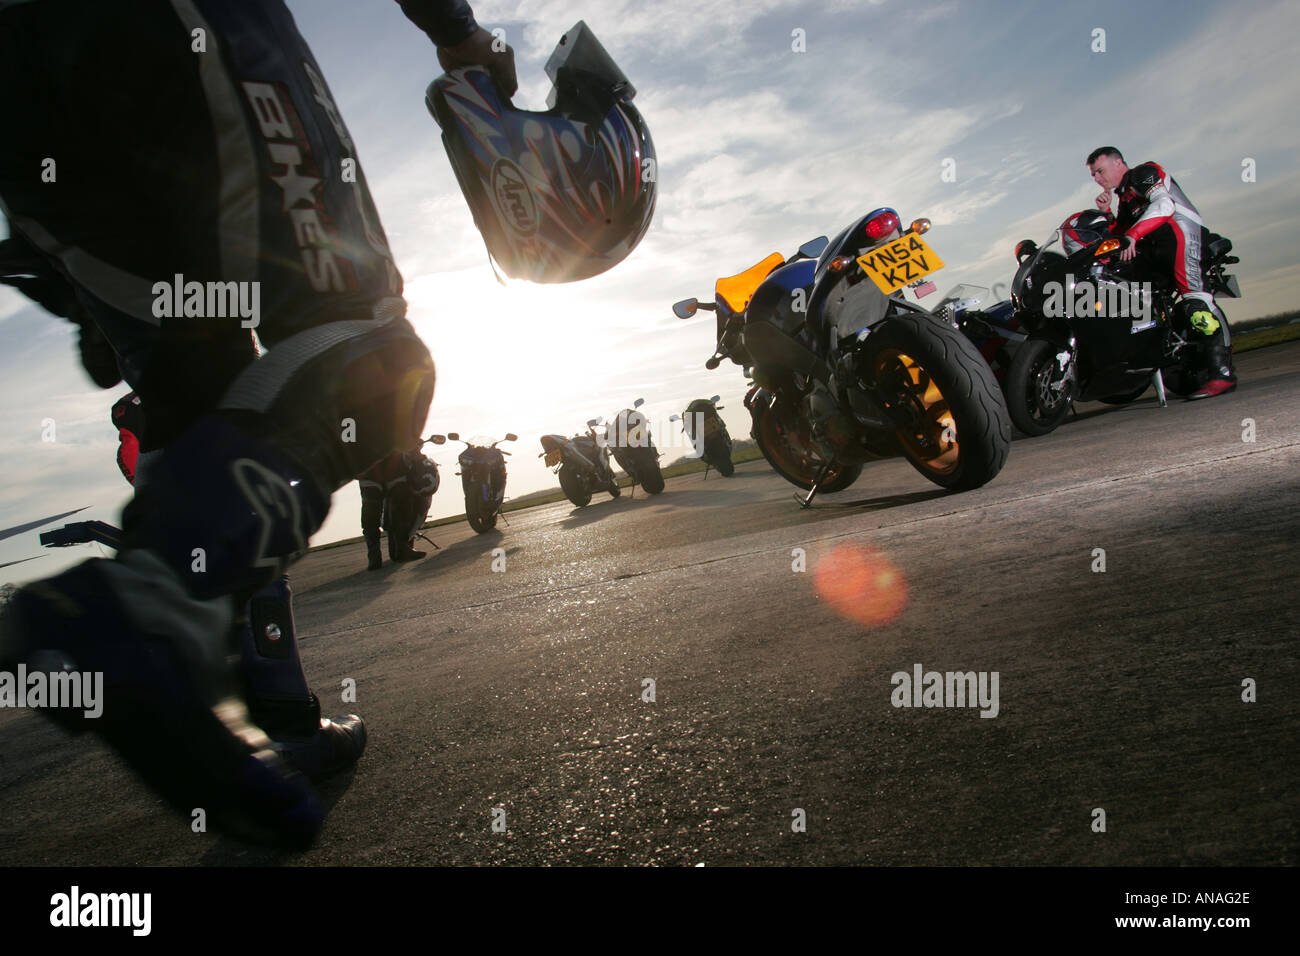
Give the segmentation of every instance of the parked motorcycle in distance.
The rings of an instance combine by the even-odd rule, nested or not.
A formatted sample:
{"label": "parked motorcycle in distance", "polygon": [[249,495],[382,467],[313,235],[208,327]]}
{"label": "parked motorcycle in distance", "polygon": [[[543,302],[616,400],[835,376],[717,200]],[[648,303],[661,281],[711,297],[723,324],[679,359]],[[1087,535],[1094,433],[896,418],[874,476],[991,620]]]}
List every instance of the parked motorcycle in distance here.
{"label": "parked motorcycle in distance", "polygon": [[1009,452],[1011,431],[1005,403],[990,369],[966,337],[902,296],[903,288],[919,283],[944,264],[921,237],[931,223],[919,218],[904,232],[897,211],[882,207],[860,217],[829,242],[823,237],[804,244],[790,260],[775,252],[741,274],[717,280],[713,305],[689,299],[674,304],[674,314],[686,319],[702,308],[717,313],[717,347],[705,367],[716,368],[724,357],[751,370],[754,384],[744,402],[751,413],[755,441],[773,469],[808,494],[796,497],[807,508],[819,491],[841,491],[856,481],[866,460],[902,454],[928,480],[955,491],[980,487],[997,476]]}
{"label": "parked motorcycle in distance", "polygon": [[468,447],[457,456],[466,504],[466,518],[471,527],[479,534],[494,529],[504,501],[507,472],[504,456],[512,454],[496,447],[501,441],[517,441],[517,435],[508,432],[503,439],[493,441],[488,437],[471,436],[469,440],[461,439],[457,432],[448,432],[447,440],[464,442]]}
{"label": "parked motorcycle in distance", "polygon": [[637,398],[631,408],[626,408],[615,414],[606,436],[616,462],[633,481],[633,494],[638,483],[648,494],[654,495],[663,492],[665,485],[659,461],[660,456],[653,443],[648,421],[643,413],[637,410],[644,404],[644,398]]}
{"label": "parked motorcycle in distance", "polygon": [[[1041,248],[1030,239],[1019,242],[1014,252],[1019,266],[1011,286],[1016,318],[1030,334],[1009,367],[1005,394],[1013,423],[1028,436],[1049,434],[1063,421],[1075,401],[1097,400],[1116,406],[1134,401],[1154,384],[1160,404],[1166,405],[1166,388],[1181,397],[1193,393],[1204,384],[1197,341],[1206,338],[1192,331],[1175,307],[1181,299],[1169,276],[1148,262],[1144,242],[1138,242],[1136,259],[1126,264],[1120,260],[1123,240],[1110,234],[1104,215],[1090,210],[1070,216]],[[1218,297],[1240,297],[1237,279],[1224,269],[1240,260],[1230,254],[1231,241],[1212,233],[1202,253],[1203,287]],[[1213,331],[1229,344],[1226,322]],[[1059,239],[1063,251],[1049,250]]]}
{"label": "parked motorcycle in distance", "polygon": [[568,499],[578,508],[588,505],[595,490],[606,490],[615,499],[622,494],[609,463],[610,452],[595,432],[595,427],[602,424],[603,418],[597,417],[587,421],[587,433],[567,438],[558,434],[550,434],[540,437],[546,466],[556,468],[561,488]]}
{"label": "parked motorcycle in distance", "polygon": [[934,307],[933,313],[936,318],[952,326],[969,339],[989,365],[1005,396],[1006,377],[1015,354],[1027,336],[1027,331],[1019,323],[1011,300],[1002,300],[981,308],[982,304],[991,301],[991,291],[986,287],[961,283],[948,292]]}
{"label": "parked motorcycle in distance", "polygon": [[[402,454],[406,480],[393,483],[384,499],[381,525],[387,539],[390,559],[397,562],[418,536],[438,550],[438,545],[422,533],[421,529],[428,518],[432,498],[440,486],[438,465],[418,450]],[[422,444],[445,445],[446,435],[437,434],[429,436]]]}
{"label": "parked motorcycle in distance", "polygon": [[702,432],[702,460],[707,464],[703,480],[707,480],[708,469],[712,465],[723,477],[730,477],[735,471],[731,458],[733,442],[718,411],[724,407],[717,404],[720,399],[718,394],[709,399],[695,399],[687,406],[681,416],[675,415],[670,417],[670,421],[681,421],[684,431],[696,446],[701,445],[699,436]]}

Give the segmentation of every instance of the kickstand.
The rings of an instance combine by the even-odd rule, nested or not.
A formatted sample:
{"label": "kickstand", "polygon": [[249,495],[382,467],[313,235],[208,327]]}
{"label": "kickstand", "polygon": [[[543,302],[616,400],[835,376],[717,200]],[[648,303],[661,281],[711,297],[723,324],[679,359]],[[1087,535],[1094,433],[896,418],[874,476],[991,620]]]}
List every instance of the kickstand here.
{"label": "kickstand", "polygon": [[506,517],[504,511],[498,511],[498,515],[501,519],[509,527],[510,523]]}
{"label": "kickstand", "polygon": [[707,477],[710,468],[710,464],[706,461],[706,466],[705,468],[703,480],[707,482]]}
{"label": "kickstand", "polygon": [[1077,408],[1073,400],[1070,400],[1070,408],[1071,416],[1072,420],[1077,419],[1078,415]]}
{"label": "kickstand", "polygon": [[832,463],[827,462],[819,471],[806,497],[801,496],[796,492],[794,496],[795,500],[800,502],[802,508],[806,509],[810,507],[813,500],[819,489],[819,485],[832,468]]}
{"label": "kickstand", "polygon": [[1165,386],[1161,369],[1157,368],[1153,373],[1152,377],[1152,381],[1156,389],[1158,399],[1160,407],[1167,407],[1167,399]]}
{"label": "kickstand", "polygon": [[440,550],[440,546],[429,538],[422,532],[417,532],[417,537],[422,539],[429,544],[436,550]]}

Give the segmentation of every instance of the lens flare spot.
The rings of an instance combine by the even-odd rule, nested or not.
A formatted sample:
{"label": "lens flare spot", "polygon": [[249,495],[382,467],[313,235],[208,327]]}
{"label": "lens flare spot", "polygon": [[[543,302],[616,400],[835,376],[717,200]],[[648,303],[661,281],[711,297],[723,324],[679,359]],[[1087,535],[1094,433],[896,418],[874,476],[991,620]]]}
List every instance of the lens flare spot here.
{"label": "lens flare spot", "polygon": [[812,577],[815,591],[835,612],[848,619],[869,627],[881,626],[895,619],[906,604],[908,593],[904,574],[890,560],[872,549],[851,545],[838,545],[814,565]]}

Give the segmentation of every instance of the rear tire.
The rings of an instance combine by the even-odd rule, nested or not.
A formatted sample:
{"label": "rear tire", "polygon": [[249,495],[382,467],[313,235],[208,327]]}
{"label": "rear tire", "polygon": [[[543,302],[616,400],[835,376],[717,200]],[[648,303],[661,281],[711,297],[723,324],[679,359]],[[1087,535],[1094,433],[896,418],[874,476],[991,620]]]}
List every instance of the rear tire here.
{"label": "rear tire", "polygon": [[577,507],[583,507],[590,503],[591,493],[581,476],[567,463],[563,463],[560,468],[558,475],[561,488],[568,499]]}
{"label": "rear tire", "polygon": [[390,560],[396,562],[404,555],[413,536],[404,534],[402,529],[409,529],[413,523],[413,517],[410,513],[411,509],[405,501],[398,501],[394,508],[393,495],[387,495],[385,501],[382,522]]}
{"label": "rear tire", "polygon": [[1206,377],[1204,372],[1195,372],[1184,366],[1179,366],[1162,370],[1162,374],[1167,392],[1180,397],[1185,397],[1197,391],[1204,383]]}
{"label": "rear tire", "polygon": [[734,474],[735,468],[731,460],[730,453],[725,442],[720,440],[716,440],[706,445],[706,460],[724,477],[729,477]]}
{"label": "rear tire", "polygon": [[859,358],[877,383],[878,395],[891,409],[907,409],[917,419],[911,426],[899,428],[895,435],[904,456],[926,479],[949,490],[964,491],[983,486],[998,475],[1008,456],[1011,442],[1011,423],[1003,396],[988,364],[964,335],[927,317],[909,314],[895,316],[871,333]]}
{"label": "rear tire", "polygon": [[644,461],[642,466],[639,470],[641,474],[641,487],[650,495],[660,494],[664,491],[665,483],[657,455],[653,449],[648,448],[643,451]]}
{"label": "rear tire", "polygon": [[1059,396],[1053,397],[1049,395],[1058,347],[1046,339],[1031,337],[1017,351],[1006,378],[1006,401],[1011,419],[1019,430],[1030,436],[1046,435],[1055,430],[1069,413],[1073,396],[1074,387],[1067,387]]}

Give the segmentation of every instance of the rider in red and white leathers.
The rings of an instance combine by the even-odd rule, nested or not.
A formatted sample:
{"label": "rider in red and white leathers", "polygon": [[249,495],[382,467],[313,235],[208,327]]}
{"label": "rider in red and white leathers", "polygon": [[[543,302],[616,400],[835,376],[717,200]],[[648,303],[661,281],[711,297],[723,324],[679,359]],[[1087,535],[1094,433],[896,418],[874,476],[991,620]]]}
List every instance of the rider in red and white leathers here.
{"label": "rider in red and white leathers", "polygon": [[1097,199],[1097,206],[1109,214],[1112,189],[1117,192],[1118,210],[1111,230],[1126,241],[1120,259],[1132,260],[1138,239],[1147,241],[1152,260],[1172,278],[1181,296],[1180,312],[1196,335],[1208,381],[1190,399],[1209,398],[1236,389],[1236,377],[1232,367],[1230,333],[1225,317],[1204,285],[1201,257],[1210,235],[1198,211],[1166,169],[1151,161],[1129,169],[1118,150],[1104,146],[1088,156],[1088,166],[1095,181],[1105,190]]}

